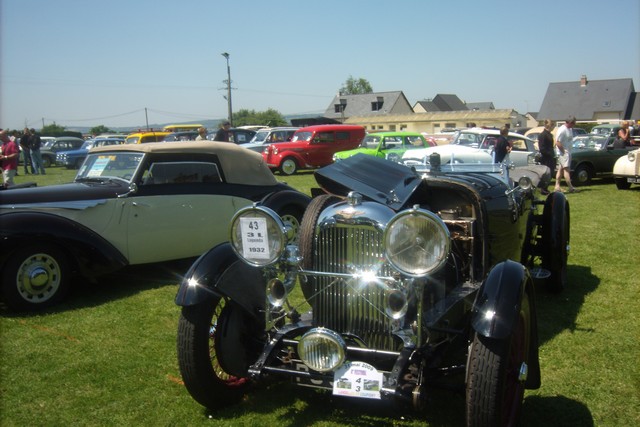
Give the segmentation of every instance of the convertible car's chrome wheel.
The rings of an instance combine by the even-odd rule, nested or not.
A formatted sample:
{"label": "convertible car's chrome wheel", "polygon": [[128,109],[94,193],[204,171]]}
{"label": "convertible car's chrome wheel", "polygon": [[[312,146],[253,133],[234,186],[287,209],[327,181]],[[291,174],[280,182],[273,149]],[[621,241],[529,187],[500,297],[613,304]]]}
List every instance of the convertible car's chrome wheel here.
{"label": "convertible car's chrome wheel", "polygon": [[292,230],[292,237],[293,235],[295,240],[299,237],[300,225],[302,214],[289,210],[285,209],[280,215],[281,218],[285,225],[288,225]]}
{"label": "convertible car's chrome wheel", "polygon": [[43,308],[51,305],[61,298],[67,289],[67,263],[65,255],[56,247],[46,245],[39,247],[35,246],[18,251],[10,257],[3,271],[3,280],[2,287],[3,295],[8,305],[12,308],[18,310]]}

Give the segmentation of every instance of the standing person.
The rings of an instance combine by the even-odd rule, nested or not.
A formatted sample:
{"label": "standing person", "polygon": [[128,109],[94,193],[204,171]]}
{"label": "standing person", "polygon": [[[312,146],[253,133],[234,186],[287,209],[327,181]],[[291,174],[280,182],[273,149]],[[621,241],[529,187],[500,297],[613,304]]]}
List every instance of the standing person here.
{"label": "standing person", "polygon": [[494,151],[495,159],[495,163],[502,163],[511,150],[511,146],[507,138],[509,132],[509,128],[505,124],[500,130],[500,136],[497,138]]}
{"label": "standing person", "polygon": [[[547,166],[550,170],[550,177],[554,177],[556,170],[556,161],[554,147],[554,138],[552,132],[555,127],[555,123],[547,118],[544,122],[544,129],[538,136],[538,147],[541,154],[540,164]],[[549,194],[548,188],[549,182],[546,182],[541,185],[542,190],[541,191],[542,194]]]}
{"label": "standing person", "polygon": [[229,121],[224,121],[221,126],[219,130],[215,133],[214,141],[220,141],[229,142],[230,140],[230,133],[229,128],[230,130],[231,125]]}
{"label": "standing person", "polygon": [[46,175],[45,171],[40,150],[41,148],[41,138],[36,132],[34,128],[30,129],[31,137],[31,154],[32,164],[34,168],[34,174],[39,174]]}
{"label": "standing person", "polygon": [[207,132],[206,128],[202,127],[198,128],[198,135],[195,139],[196,141],[200,141],[207,140],[206,135],[207,137]]}
{"label": "standing person", "polygon": [[18,165],[18,160],[20,153],[19,149],[16,143],[12,140],[9,137],[6,130],[0,130],[0,140],[2,143],[1,150],[2,154],[0,158],[3,176],[3,186],[8,187],[14,185],[14,178],[17,173]]}
{"label": "standing person", "polygon": [[28,128],[25,127],[22,135],[19,140],[19,144],[22,149],[23,160],[24,164],[24,171],[25,175],[29,175],[28,167],[29,165],[32,174],[34,173],[34,169],[31,158],[31,148],[30,150],[31,142],[31,134]]}
{"label": "standing person", "polygon": [[555,191],[562,191],[560,186],[563,175],[569,188],[569,193],[574,193],[579,191],[572,185],[570,175],[571,155],[573,132],[572,130],[575,125],[576,121],[575,117],[571,116],[566,119],[564,124],[557,131],[555,148],[557,157],[557,167],[558,167],[555,184]]}
{"label": "standing person", "polygon": [[630,142],[631,140],[631,134],[629,128],[629,121],[622,121],[621,126],[617,133],[616,138],[614,142],[614,148],[623,148],[632,144]]}

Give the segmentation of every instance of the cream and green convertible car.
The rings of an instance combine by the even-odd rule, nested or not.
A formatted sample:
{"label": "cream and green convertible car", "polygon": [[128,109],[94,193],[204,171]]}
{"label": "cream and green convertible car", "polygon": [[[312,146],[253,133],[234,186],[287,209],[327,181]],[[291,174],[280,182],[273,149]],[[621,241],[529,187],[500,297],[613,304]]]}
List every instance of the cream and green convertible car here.
{"label": "cream and green convertible car", "polygon": [[266,165],[261,155],[228,143],[198,141],[133,144],[93,148],[72,183],[41,187],[8,189],[0,192],[0,238],[3,246],[0,254],[1,296],[7,306],[15,310],[29,310],[47,307],[59,301],[68,289],[70,278],[75,275],[93,277],[131,265],[197,257],[213,246],[229,240],[229,222],[238,209],[257,204],[273,209],[295,229],[298,225],[309,201],[309,197],[278,181]]}

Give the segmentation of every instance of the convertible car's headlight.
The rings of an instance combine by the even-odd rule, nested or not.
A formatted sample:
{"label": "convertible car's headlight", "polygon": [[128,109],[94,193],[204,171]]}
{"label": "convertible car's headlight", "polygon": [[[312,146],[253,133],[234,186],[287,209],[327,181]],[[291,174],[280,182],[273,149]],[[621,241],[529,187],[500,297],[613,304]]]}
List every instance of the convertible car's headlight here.
{"label": "convertible car's headlight", "polygon": [[634,162],[636,155],[637,154],[635,150],[634,151],[630,151],[628,154],[628,159],[630,162]]}
{"label": "convertible car's headlight", "polygon": [[384,242],[387,259],[395,268],[410,276],[417,277],[431,273],[441,267],[448,257],[450,248],[450,238],[448,229],[442,220],[434,214],[428,211],[415,208],[400,213],[391,219],[384,232]]}
{"label": "convertible car's headlight", "polygon": [[272,210],[263,206],[255,206],[239,210],[231,221],[231,233],[230,240],[233,248],[237,255],[250,265],[259,266],[269,265],[277,261],[282,255],[286,246],[286,228],[279,216]]}

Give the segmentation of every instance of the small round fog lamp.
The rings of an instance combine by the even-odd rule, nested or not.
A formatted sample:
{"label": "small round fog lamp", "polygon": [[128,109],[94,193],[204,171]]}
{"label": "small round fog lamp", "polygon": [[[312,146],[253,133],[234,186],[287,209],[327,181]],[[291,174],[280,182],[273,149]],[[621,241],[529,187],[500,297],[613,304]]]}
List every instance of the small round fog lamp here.
{"label": "small round fog lamp", "polygon": [[313,328],[303,335],[298,344],[298,353],[303,363],[311,369],[320,372],[328,372],[336,369],[344,363],[346,355],[346,344],[340,335],[333,331],[325,328]]}

